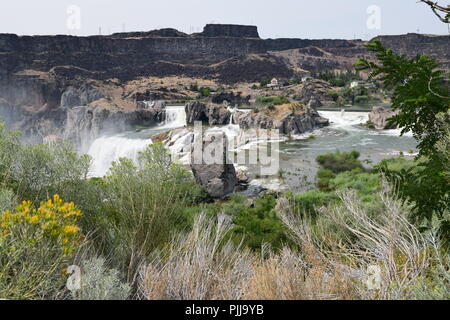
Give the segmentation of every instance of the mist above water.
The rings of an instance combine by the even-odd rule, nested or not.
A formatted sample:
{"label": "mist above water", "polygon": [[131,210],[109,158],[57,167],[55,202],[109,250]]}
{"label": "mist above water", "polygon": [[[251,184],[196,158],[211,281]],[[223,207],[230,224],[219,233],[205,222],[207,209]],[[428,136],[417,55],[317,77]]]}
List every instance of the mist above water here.
{"label": "mist above water", "polygon": [[149,137],[156,133],[185,126],[186,124],[186,115],[184,106],[167,106],[165,114],[165,120],[162,125],[139,132],[130,132],[118,135],[110,136],[103,136],[95,140],[90,147],[88,153],[93,159],[90,171],[90,176],[95,177],[101,177],[106,175],[113,162],[123,158],[127,158],[136,162],[140,151],[141,152],[154,142]]}

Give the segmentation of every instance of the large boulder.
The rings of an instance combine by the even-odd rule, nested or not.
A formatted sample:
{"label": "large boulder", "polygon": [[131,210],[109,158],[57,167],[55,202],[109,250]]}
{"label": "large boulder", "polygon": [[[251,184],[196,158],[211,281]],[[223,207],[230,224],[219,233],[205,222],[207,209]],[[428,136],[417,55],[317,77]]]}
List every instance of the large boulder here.
{"label": "large boulder", "polygon": [[231,116],[231,112],[227,108],[222,105],[216,105],[212,104],[208,105],[204,103],[197,101],[186,103],[185,109],[186,113],[187,125],[193,125],[195,121],[199,121],[211,125],[224,125],[230,123]]}
{"label": "large boulder", "polygon": [[393,129],[397,128],[397,126],[392,124],[389,124],[389,119],[396,115],[397,113],[391,110],[389,110],[383,107],[374,107],[371,113],[369,113],[369,121],[375,128],[380,130],[387,129]]}
{"label": "large boulder", "polygon": [[300,134],[329,125],[328,119],[321,117],[315,109],[307,107],[301,112],[280,112],[272,114],[261,112],[256,113],[252,112],[247,113],[239,112],[236,113],[233,118],[235,122],[239,125],[241,129],[250,129],[254,128],[267,129],[278,129],[281,134],[289,135],[294,134]]}
{"label": "large boulder", "polygon": [[285,94],[294,100],[302,103],[314,108],[320,107],[324,105],[328,105],[333,104],[333,99],[330,95],[330,91],[333,89],[331,85],[325,81],[319,80],[311,80],[292,87],[286,90]]}
{"label": "large boulder", "polygon": [[[194,151],[191,157],[191,169],[198,184],[212,197],[218,199],[224,198],[233,192],[238,181],[234,166],[228,159],[228,141],[224,132],[206,133],[196,137],[196,142],[199,147],[201,145],[202,159],[195,158],[197,153],[194,146]],[[211,161],[206,160],[208,150],[214,150],[220,153],[211,155],[218,160],[211,164]]]}
{"label": "large boulder", "polygon": [[221,104],[225,101],[230,104],[234,106],[235,105],[246,105],[250,104],[251,95],[241,95],[243,94],[239,92],[225,91],[219,91],[217,92],[212,93],[211,98],[212,102],[217,104]]}

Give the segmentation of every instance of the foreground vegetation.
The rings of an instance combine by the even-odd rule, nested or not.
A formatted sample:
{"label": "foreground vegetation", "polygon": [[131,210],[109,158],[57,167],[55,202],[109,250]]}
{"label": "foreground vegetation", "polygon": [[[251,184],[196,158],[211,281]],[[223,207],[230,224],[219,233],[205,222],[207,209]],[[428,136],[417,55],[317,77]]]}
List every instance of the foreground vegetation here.
{"label": "foreground vegetation", "polygon": [[[2,172],[0,254],[0,297],[8,299],[328,299],[449,299],[449,269],[448,241],[442,221],[418,222],[415,200],[408,195],[409,189],[388,182],[391,176],[410,170],[420,172],[421,160],[390,159],[371,169],[362,167],[358,152],[329,154],[318,157],[317,161],[320,166],[317,189],[301,194],[288,193],[267,195],[252,202],[237,194],[228,201],[209,203],[204,193],[198,188],[187,170],[173,163],[162,145],[153,145],[140,155],[138,166],[123,158],[115,164],[104,179],[86,179],[85,166],[89,159],[77,156],[64,144],[25,146],[15,143],[16,135],[2,130],[2,159],[8,159],[9,147],[20,148],[21,156],[12,158]],[[70,274],[66,269],[73,264],[82,267],[81,290],[69,291],[65,285]],[[374,266],[381,268],[381,287],[375,290],[367,290],[367,269]],[[27,178],[28,166],[22,161],[34,163],[33,177]],[[65,168],[77,176],[60,169],[60,160],[71,158],[71,163],[64,161]],[[21,203],[16,207],[17,199],[32,199]],[[448,206],[443,215],[448,218]]]}

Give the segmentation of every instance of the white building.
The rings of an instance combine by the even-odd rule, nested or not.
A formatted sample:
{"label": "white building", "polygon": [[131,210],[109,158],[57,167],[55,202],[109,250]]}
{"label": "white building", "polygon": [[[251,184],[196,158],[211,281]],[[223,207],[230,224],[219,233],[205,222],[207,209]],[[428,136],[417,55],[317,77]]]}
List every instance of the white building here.
{"label": "white building", "polygon": [[352,81],[350,85],[350,88],[353,88],[364,85],[364,82],[362,81]]}
{"label": "white building", "polygon": [[272,88],[278,88],[279,86],[279,81],[275,78],[273,78],[269,84],[268,83],[267,87]]}

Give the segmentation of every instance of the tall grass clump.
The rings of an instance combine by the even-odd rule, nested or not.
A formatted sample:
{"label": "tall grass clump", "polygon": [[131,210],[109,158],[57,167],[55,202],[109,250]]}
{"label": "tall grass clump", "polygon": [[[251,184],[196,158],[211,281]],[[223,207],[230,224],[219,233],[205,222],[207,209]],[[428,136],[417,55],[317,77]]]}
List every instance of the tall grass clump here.
{"label": "tall grass clump", "polygon": [[224,215],[219,215],[215,221],[207,218],[205,214],[200,214],[196,219],[190,232],[176,236],[164,250],[155,256],[141,271],[141,292],[145,298],[155,300],[206,300],[227,299],[234,300],[241,299],[246,282],[252,274],[253,256],[249,251],[233,244],[233,243],[225,238],[231,229],[230,219]]}
{"label": "tall grass clump", "polygon": [[[359,299],[410,299],[416,297],[416,288],[422,288],[422,296],[431,295],[433,290],[427,292],[427,288],[437,288],[442,296],[448,294],[448,290],[443,294],[441,289],[446,287],[450,284],[448,275],[448,254],[441,245],[436,236],[427,236],[419,232],[418,228],[410,223],[411,208],[397,198],[393,189],[383,182],[383,188],[379,195],[383,208],[376,217],[367,213],[364,205],[352,191],[339,192],[343,205],[321,208],[319,211],[323,218],[320,225],[312,225],[294,215],[287,213],[282,214],[283,220],[290,229],[300,245],[306,242],[313,243],[317,251],[321,253],[330,266],[344,271],[344,276],[350,276],[355,282],[353,289]],[[366,284],[369,267],[379,268],[380,272],[379,290],[369,290]],[[436,274],[429,273],[434,268]]]}
{"label": "tall grass clump", "polygon": [[329,264],[321,256],[313,246],[309,245],[309,248],[304,247],[304,252],[296,252],[286,247],[277,254],[270,253],[268,258],[263,258],[255,265],[253,275],[244,288],[244,299],[249,300],[320,300],[353,299],[354,295],[352,285],[351,278]]}

